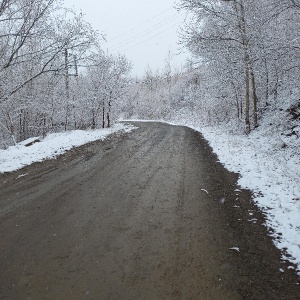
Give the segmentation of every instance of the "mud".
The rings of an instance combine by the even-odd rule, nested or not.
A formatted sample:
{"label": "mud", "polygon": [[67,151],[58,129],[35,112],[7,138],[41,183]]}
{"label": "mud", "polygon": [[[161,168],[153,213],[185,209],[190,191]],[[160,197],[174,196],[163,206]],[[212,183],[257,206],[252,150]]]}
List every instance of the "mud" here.
{"label": "mud", "polygon": [[228,300],[243,299],[300,299],[299,279],[288,263],[280,260],[280,251],[275,248],[264,225],[264,217],[251,201],[251,192],[244,190],[240,191],[236,183],[237,175],[226,171],[217,159],[204,139],[196,132],[184,127],[178,127],[157,123],[134,123],[140,127],[132,133],[112,136],[105,141],[93,143],[73,150],[55,160],[34,164],[19,171],[0,176],[0,299],[204,299]]}

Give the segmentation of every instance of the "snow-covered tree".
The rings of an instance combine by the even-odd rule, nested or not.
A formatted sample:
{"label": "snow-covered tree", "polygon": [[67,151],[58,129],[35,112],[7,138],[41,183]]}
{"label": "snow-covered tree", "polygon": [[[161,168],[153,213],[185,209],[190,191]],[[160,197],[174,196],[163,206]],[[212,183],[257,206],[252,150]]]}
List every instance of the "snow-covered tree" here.
{"label": "snow-covered tree", "polygon": [[[62,7],[62,1],[56,0],[5,0],[0,2],[0,132],[2,146],[9,145],[8,136],[13,142],[37,135],[45,135],[47,132],[80,128],[95,127],[95,123],[89,119],[90,115],[89,111],[90,107],[85,105],[90,101],[90,92],[86,87],[92,85],[90,73],[93,67],[94,53],[99,47],[99,42],[101,38],[84,19],[82,14],[76,14],[71,10]],[[105,119],[109,127],[112,120],[111,114],[114,101],[118,98],[125,89],[130,64],[123,56],[115,57],[100,55],[101,64],[105,66],[98,75],[103,79],[100,89],[105,102]],[[97,73],[92,80],[96,80]]]}
{"label": "snow-covered tree", "polygon": [[271,0],[264,1],[252,0],[203,1],[195,0],[181,0],[178,5],[179,9],[188,10],[193,16],[190,22],[182,32],[182,42],[206,67],[204,84],[206,87],[216,114],[222,114],[224,110],[224,102],[229,103],[238,110],[237,116],[245,119],[246,132],[258,125],[259,115],[270,102],[270,96],[276,102],[278,98],[278,93],[283,92],[282,87],[289,91],[300,85],[293,79],[299,77],[299,52],[297,48],[299,44],[298,34],[300,25],[297,7],[298,1],[284,1],[280,2]]}

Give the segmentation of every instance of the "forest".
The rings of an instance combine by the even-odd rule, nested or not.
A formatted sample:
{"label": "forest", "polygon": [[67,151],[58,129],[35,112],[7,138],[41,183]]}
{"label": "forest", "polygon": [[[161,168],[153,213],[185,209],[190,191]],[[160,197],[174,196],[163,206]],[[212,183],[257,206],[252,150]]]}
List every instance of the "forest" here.
{"label": "forest", "polygon": [[131,63],[124,55],[110,55],[102,50],[101,46],[106,34],[95,31],[82,14],[63,7],[63,2],[56,0],[1,0],[0,8],[0,148],[4,148],[33,136],[44,136],[48,133],[67,130],[108,127],[119,118],[159,119],[204,125],[229,125],[232,129],[248,134],[259,126],[264,119],[275,123],[281,121],[283,115],[288,117],[281,129],[288,135],[299,136],[300,100],[300,0],[294,0],[246,0],[181,0],[176,3],[177,10],[187,12],[187,22],[180,27],[180,46],[189,50],[191,55],[183,70],[176,70],[172,65],[172,57],[168,56],[163,67],[159,70],[147,69],[142,79],[134,79],[130,77]]}
{"label": "forest", "polygon": [[[189,0],[182,0],[177,3],[178,10],[185,10],[189,16],[188,20],[180,29],[180,44],[191,52],[191,57],[186,63],[184,71],[172,69],[171,57],[167,57],[163,71],[157,71],[148,69],[142,81],[134,85],[132,89],[132,96],[127,104],[127,117],[136,117],[150,119],[161,119],[200,126],[211,125],[219,125],[248,134],[263,122],[281,123],[281,130],[291,135],[299,136],[300,100],[299,90],[300,82],[300,1],[285,0],[281,1],[268,0],[264,1],[252,0],[211,1]],[[282,120],[287,116],[286,121]]]}
{"label": "forest", "polygon": [[114,56],[104,53],[100,46],[105,36],[101,33],[97,32],[84,20],[84,16],[64,7],[62,1],[52,0],[1,0],[0,5],[0,132],[0,147],[4,148],[33,136],[44,136],[48,133],[66,130],[102,127],[109,127],[112,121],[110,115],[112,104],[122,96],[128,85],[128,74],[131,68],[131,63],[122,55]]}

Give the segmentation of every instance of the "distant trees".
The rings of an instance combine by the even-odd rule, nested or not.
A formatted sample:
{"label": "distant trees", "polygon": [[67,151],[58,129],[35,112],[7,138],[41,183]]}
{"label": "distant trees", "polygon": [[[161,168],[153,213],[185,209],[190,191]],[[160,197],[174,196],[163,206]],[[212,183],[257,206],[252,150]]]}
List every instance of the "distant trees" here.
{"label": "distant trees", "polygon": [[201,92],[201,76],[196,70],[190,69],[183,73],[177,71],[167,72],[164,69],[161,74],[159,71],[153,72],[149,67],[145,72],[144,78],[140,81],[136,82],[132,82],[129,86],[129,91],[126,102],[122,103],[123,112],[124,118],[160,119],[169,120],[175,120],[184,122],[188,119],[199,118],[200,115],[206,118],[202,112],[203,103],[197,100]]}
{"label": "distant trees", "polygon": [[190,50],[192,57],[188,63],[184,72],[175,71],[172,65],[172,58],[170,52],[161,72],[147,69],[141,82],[134,82],[128,77],[131,65],[124,56],[113,56],[104,53],[99,45],[101,38],[85,20],[82,15],[62,7],[60,0],[1,0],[0,5],[0,148],[32,136],[44,135],[48,132],[81,128],[109,127],[116,115],[122,114],[126,117],[177,120],[192,118],[201,123],[215,124],[219,123],[234,122],[248,133],[257,127],[264,113],[271,109],[287,109],[299,101],[300,79],[300,4],[299,0],[208,0],[179,0],[178,9],[187,11],[191,17],[189,23],[182,28],[181,43]]}
{"label": "distant trees", "polygon": [[[83,15],[62,7],[60,0],[1,0],[0,5],[0,148],[10,144],[9,138],[14,142],[36,135],[44,135],[50,131],[55,131],[98,126],[93,118],[88,117],[90,108],[86,106],[90,92],[86,87],[99,75],[98,84],[99,96],[105,103],[106,125],[110,126],[112,101],[122,94],[120,90],[127,84],[125,79],[131,64],[124,58],[105,55],[99,51],[99,36],[88,23],[84,21]],[[91,75],[95,60],[98,60],[99,72],[92,77]]]}
{"label": "distant trees", "polygon": [[185,70],[179,73],[172,70],[170,56],[166,59],[166,66],[161,73],[147,69],[142,82],[131,84],[131,95],[128,106],[128,116],[155,119],[161,119],[181,121],[190,119],[189,123],[204,124],[219,124],[232,123],[247,133],[259,126],[260,121],[266,112],[287,110],[299,101],[300,79],[300,13],[298,0],[285,0],[281,1],[273,0],[179,0],[178,9],[189,12],[188,23],[182,28],[181,37],[181,44],[189,49],[192,55],[186,66]]}
{"label": "distant trees", "polygon": [[270,104],[277,105],[278,95],[299,88],[299,83],[294,80],[300,77],[299,58],[299,31],[300,27],[299,2],[291,0],[281,1],[269,0],[265,1],[251,0],[216,0],[209,1],[181,0],[178,7],[191,13],[193,17],[182,33],[182,42],[192,53],[196,58],[200,58],[206,67],[206,74],[203,83],[209,91],[215,114],[222,113],[216,104],[223,108],[224,101],[232,103],[231,107],[237,109],[237,116],[244,119],[246,133],[258,125],[259,114]]}
{"label": "distant trees", "polygon": [[86,77],[90,87],[90,90],[88,98],[92,119],[92,128],[97,128],[99,116],[101,113],[101,119],[102,127],[111,127],[111,116],[114,103],[117,99],[121,98],[127,91],[129,80],[128,74],[131,69],[131,64],[125,57],[120,55],[116,57],[109,55],[104,55],[101,51],[92,57],[91,58],[91,64],[88,68]]}

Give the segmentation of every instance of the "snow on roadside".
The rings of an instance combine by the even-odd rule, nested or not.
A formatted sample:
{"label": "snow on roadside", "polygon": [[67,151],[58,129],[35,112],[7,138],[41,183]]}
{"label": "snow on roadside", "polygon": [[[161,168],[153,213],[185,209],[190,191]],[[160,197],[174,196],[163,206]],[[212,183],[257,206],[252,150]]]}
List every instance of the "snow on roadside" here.
{"label": "snow on roadside", "polygon": [[[123,131],[128,132],[132,131],[135,127],[131,125],[117,124],[110,128],[95,130],[89,130],[85,131],[81,130],[67,131],[66,132],[49,134],[47,137],[39,142],[27,147],[23,144],[27,143],[22,142],[15,146],[12,146],[5,150],[0,150],[0,173],[15,171],[33,163],[42,161],[46,159],[54,158],[73,148],[98,140],[102,140],[111,134],[116,132]],[[30,140],[34,140],[32,137]]]}
{"label": "snow on roadside", "polygon": [[[273,240],[276,247],[282,250],[284,254],[282,258],[298,266],[297,271],[300,277],[300,157],[299,155],[300,143],[299,139],[295,140],[290,143],[286,140],[271,133],[266,133],[266,128],[262,126],[260,130],[258,129],[254,131],[248,136],[226,132],[223,127],[197,127],[194,120],[182,122],[166,122],[162,120],[131,120],[131,121],[152,122],[161,122],[179,126],[187,126],[201,133],[208,142],[218,157],[220,162],[230,171],[241,174],[238,183],[242,188],[251,190],[254,195],[254,200],[257,205],[264,213],[267,220],[265,225],[274,231],[273,236]],[[289,147],[282,147],[287,144]]]}
{"label": "snow on roadside", "polygon": [[205,127],[198,129],[208,141],[221,162],[229,170],[240,174],[239,185],[243,188],[249,189],[253,191],[255,196],[254,200],[259,208],[267,215],[266,227],[274,229],[273,240],[275,245],[280,249],[284,251],[283,259],[298,265],[298,273],[300,276],[300,166],[300,159],[299,154],[295,155],[298,151],[294,147],[282,149],[283,145],[277,138],[270,139],[270,136],[264,136],[258,130],[253,132],[247,137],[243,135],[236,135],[225,133],[222,129],[215,127]]}

